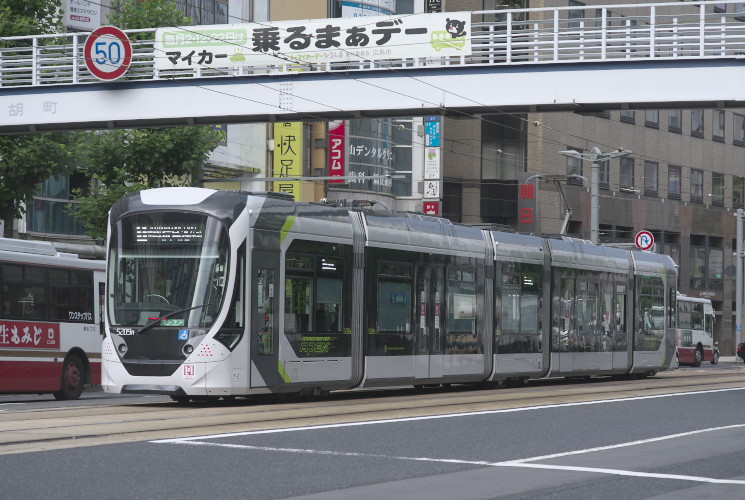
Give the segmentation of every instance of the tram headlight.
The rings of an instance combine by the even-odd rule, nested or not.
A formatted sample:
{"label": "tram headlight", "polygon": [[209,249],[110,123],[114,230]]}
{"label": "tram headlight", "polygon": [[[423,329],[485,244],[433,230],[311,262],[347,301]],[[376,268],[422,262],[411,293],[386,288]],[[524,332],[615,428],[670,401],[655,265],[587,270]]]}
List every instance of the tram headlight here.
{"label": "tram headlight", "polygon": [[183,351],[184,353],[187,357],[194,352],[194,346],[190,344],[186,344],[185,346],[184,344]]}
{"label": "tram headlight", "polygon": [[225,331],[219,331],[215,336],[215,340],[216,340],[223,344],[227,349],[231,351],[237,346],[241,339],[243,335],[242,331],[237,332]]}
{"label": "tram headlight", "polygon": [[128,348],[126,344],[122,342],[117,347],[118,352],[122,355],[126,354]]}

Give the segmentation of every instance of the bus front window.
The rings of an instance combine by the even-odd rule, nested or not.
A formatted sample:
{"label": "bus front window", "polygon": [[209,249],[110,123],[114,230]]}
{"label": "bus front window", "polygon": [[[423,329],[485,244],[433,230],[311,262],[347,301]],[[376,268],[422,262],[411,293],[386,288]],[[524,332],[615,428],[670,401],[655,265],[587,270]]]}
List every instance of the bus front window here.
{"label": "bus front window", "polygon": [[120,220],[115,226],[111,238],[109,254],[109,319],[112,326],[143,326],[160,320],[159,326],[195,328],[208,328],[214,321],[224,300],[229,256],[229,242],[226,230],[218,220],[207,216],[176,212],[156,212],[134,215]]}

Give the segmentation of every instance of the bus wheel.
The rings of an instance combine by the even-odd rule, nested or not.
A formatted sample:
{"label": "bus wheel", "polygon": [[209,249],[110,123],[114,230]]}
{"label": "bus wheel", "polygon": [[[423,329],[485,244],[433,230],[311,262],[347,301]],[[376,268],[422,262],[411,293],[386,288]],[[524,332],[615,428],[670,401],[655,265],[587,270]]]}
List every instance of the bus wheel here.
{"label": "bus wheel", "polygon": [[83,391],[85,379],[85,371],[82,360],[76,355],[71,355],[64,361],[62,370],[60,390],[53,393],[54,397],[58,400],[78,400]]}
{"label": "bus wheel", "polygon": [[715,350],[713,353],[713,357],[711,361],[712,366],[713,365],[718,364],[720,355],[718,350]]}
{"label": "bus wheel", "polygon": [[694,367],[698,367],[700,366],[703,359],[703,353],[700,347],[697,347],[694,353],[694,358],[693,365]]}

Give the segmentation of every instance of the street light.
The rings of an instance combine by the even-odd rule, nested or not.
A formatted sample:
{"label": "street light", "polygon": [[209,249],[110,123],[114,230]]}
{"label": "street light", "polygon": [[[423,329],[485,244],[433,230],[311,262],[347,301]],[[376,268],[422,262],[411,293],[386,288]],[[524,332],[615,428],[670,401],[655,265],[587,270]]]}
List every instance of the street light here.
{"label": "street light", "polygon": [[612,158],[628,155],[632,153],[632,151],[619,148],[611,152],[604,153],[597,147],[593,147],[590,152],[581,152],[574,150],[559,151],[564,156],[584,160],[588,160],[592,161],[591,178],[591,242],[598,245],[599,239],[599,163],[610,160]]}

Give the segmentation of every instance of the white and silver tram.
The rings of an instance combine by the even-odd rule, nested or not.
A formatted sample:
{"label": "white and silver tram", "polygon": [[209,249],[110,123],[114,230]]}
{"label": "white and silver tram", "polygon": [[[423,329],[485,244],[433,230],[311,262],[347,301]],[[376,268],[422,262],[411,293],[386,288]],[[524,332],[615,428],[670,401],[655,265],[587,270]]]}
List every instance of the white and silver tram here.
{"label": "white and silver tram", "polygon": [[[120,200],[110,211],[105,339],[103,346],[102,386],[109,393],[165,393],[180,401],[195,397],[228,397],[262,393],[311,392],[380,386],[525,381],[531,378],[606,375],[649,375],[667,368],[675,352],[675,335],[668,325],[675,308],[677,270],[668,256],[592,245],[578,240],[554,239],[484,230],[417,214],[382,214],[315,203],[295,203],[289,196],[273,193],[252,194],[196,188],[164,188],[143,191]],[[650,311],[662,307],[669,314],[653,316]]]}

